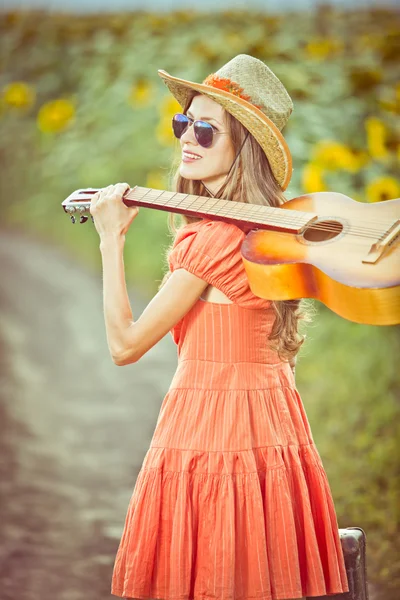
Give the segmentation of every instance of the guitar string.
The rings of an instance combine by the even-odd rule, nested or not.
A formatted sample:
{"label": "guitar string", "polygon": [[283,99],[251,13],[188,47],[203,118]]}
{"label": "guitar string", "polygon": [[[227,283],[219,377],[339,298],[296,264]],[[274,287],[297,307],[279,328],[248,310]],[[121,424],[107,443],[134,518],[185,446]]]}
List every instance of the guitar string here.
{"label": "guitar string", "polygon": [[[261,208],[259,209],[270,208],[272,209],[281,207],[272,207],[264,205],[253,205],[245,203],[234,203],[236,204],[240,204],[241,207],[247,207],[242,209],[234,209],[233,211],[229,211],[229,215],[221,215],[227,217],[231,216],[235,216],[241,217],[240,211],[246,211],[250,208],[250,212],[255,209],[251,208],[256,206]],[[289,216],[282,219],[276,220],[277,224],[286,223],[296,225],[297,221],[293,217],[288,215]],[[190,194],[188,194],[183,198],[179,204],[175,204],[175,208],[176,207],[182,208],[182,203],[186,201]],[[360,228],[359,231],[368,231],[376,233],[380,232],[380,230],[370,228],[368,229],[364,228]],[[375,224],[380,224],[388,228],[393,222],[384,222],[375,222]],[[217,202],[213,204],[219,204],[217,203],[223,201],[231,204],[233,202],[225,199],[217,199],[216,198]],[[190,205],[184,206],[185,209],[193,208],[193,204],[195,204],[197,200],[190,202]],[[163,205],[168,207],[170,199]],[[307,216],[308,213],[301,211],[297,211],[302,213]],[[196,199],[203,198],[202,196],[195,196]],[[359,223],[368,223],[368,221],[359,221]],[[161,194],[157,194],[155,199],[159,198]],[[212,213],[216,216],[220,215],[217,211],[216,213]],[[236,215],[235,210],[240,212]],[[202,202],[203,206],[206,203]],[[141,200],[145,197],[142,196]],[[146,197],[149,194],[145,194]],[[208,201],[213,198],[209,198]],[[336,230],[335,226],[333,229]],[[316,224],[314,227],[318,226]],[[177,192],[175,196],[178,194]],[[353,229],[356,230],[356,228]],[[287,209],[282,209],[285,210]],[[258,215],[253,215],[256,216]]]}
{"label": "guitar string", "polygon": [[[393,224],[393,222],[385,223],[385,229],[360,228],[354,227],[346,232],[346,234],[355,237],[360,237],[368,239],[373,239],[377,242],[381,239]],[[327,226],[319,223],[311,224],[308,226],[314,230],[337,233],[339,235],[341,232],[337,225]],[[289,227],[298,225],[298,222],[286,218],[282,219],[269,218],[270,223],[278,227],[287,225]],[[237,216],[239,219],[244,216],[242,214],[232,211],[228,214],[233,217]],[[213,216],[221,216],[228,217],[228,215],[216,213],[209,213]],[[250,214],[249,222],[253,222],[255,226],[254,229],[257,229],[257,222],[253,221]],[[296,232],[283,232],[275,231],[275,233],[288,233],[293,235],[297,235]],[[178,207],[187,209],[190,207]],[[366,223],[368,221],[361,221]],[[141,199],[137,201],[143,201]],[[168,207],[168,205],[162,205]]]}
{"label": "guitar string", "polygon": [[[385,223],[385,229],[383,230],[360,228],[354,227],[346,233],[349,235],[374,239],[378,241],[386,232],[393,223]],[[275,222],[277,226],[287,225],[289,226],[293,225],[294,226],[298,225],[298,221],[293,220],[293,217],[288,216],[289,218],[274,219],[276,218],[269,219],[270,223]],[[330,232],[339,234],[337,225],[328,226],[318,223],[309,225],[315,230]],[[187,195],[179,205],[174,205],[178,208],[193,209],[193,201],[190,206],[179,206],[187,199]],[[244,216],[239,211],[236,215],[235,210],[230,211],[229,216],[236,216],[239,218]],[[250,205],[246,204],[242,204],[240,205],[247,208],[240,209],[243,211],[247,210]],[[216,216],[228,216],[228,215],[222,215],[219,213],[212,213]],[[250,221],[253,216],[256,217],[257,215],[250,215]],[[141,197],[139,201],[143,201],[144,196]],[[162,206],[168,207],[168,202]],[[381,234],[377,240],[376,239],[377,234]],[[265,205],[256,205],[264,208]],[[268,208],[276,208],[274,207],[265,207]],[[145,196],[149,196],[148,192]],[[160,197],[159,193],[156,197]],[[368,221],[360,221],[364,223]],[[131,200],[135,200],[132,197]]]}
{"label": "guitar string", "polygon": [[[384,228],[385,229],[361,228],[354,227],[347,233],[354,235],[358,235],[375,238],[377,234],[383,235],[392,226],[393,222],[386,222]],[[280,226],[297,226],[299,222],[285,219],[268,219],[270,224]],[[338,225],[334,224],[334,223],[330,226],[319,223],[311,224],[310,225],[313,229],[325,231],[338,232]],[[232,217],[237,217],[243,220],[243,216],[244,215],[232,212],[228,215]],[[249,215],[248,219],[250,223],[253,222],[256,228],[258,223]],[[218,213],[214,213],[210,216],[219,216],[228,217],[227,215]],[[263,224],[263,221],[258,224]]]}
{"label": "guitar string", "polygon": [[[230,216],[236,216],[239,218],[245,216],[239,213],[250,210],[254,212],[254,207],[259,207],[259,210],[271,208],[272,209],[281,207],[272,207],[264,205],[253,205],[246,203],[233,203],[245,208],[230,210],[228,215],[217,212],[210,215],[229,217]],[[162,205],[168,208],[170,200],[182,193],[176,192],[161,191],[160,193],[152,188],[143,188],[148,191],[137,201],[141,201],[146,197],[151,196],[154,191],[155,197],[150,197],[151,202],[152,201],[159,199],[164,193],[173,194],[173,197],[168,199],[166,203]],[[197,203],[199,199],[206,198],[202,196],[197,196],[189,194],[185,194],[180,203],[175,205],[176,208],[194,209],[193,205]],[[381,232],[383,235],[394,222],[379,222],[375,221],[375,225],[383,225],[386,229],[383,231],[373,228],[360,228],[354,227],[351,232],[368,232],[374,235]],[[284,225],[286,224],[295,226],[299,223],[293,216],[287,215],[289,216],[279,219],[269,218],[270,222],[275,221],[277,225]],[[329,227],[317,223],[317,224],[311,226],[314,228],[329,231],[337,231],[337,226]],[[232,204],[233,201],[225,200],[227,199],[216,198],[214,204],[215,205],[221,202],[224,202],[224,208]],[[190,205],[181,206],[190,196],[196,199],[188,204]],[[201,206],[210,201],[214,198],[207,198],[205,203],[202,199]],[[301,211],[296,211],[306,216],[308,215],[308,213]],[[359,221],[359,223],[370,223],[367,221]],[[127,194],[128,198],[131,192]],[[196,206],[197,209],[202,207]],[[238,213],[234,212],[238,209]],[[250,214],[250,218],[254,215]]]}
{"label": "guitar string", "polygon": [[[370,238],[375,238],[379,233],[382,237],[386,233],[393,224],[393,222],[388,222],[384,224],[385,229],[368,228],[352,227],[347,233],[351,235]],[[332,225],[325,225],[321,223],[310,223],[309,227],[315,230],[340,233],[340,221],[339,226],[333,223]],[[289,219],[274,219],[269,218],[268,220],[271,225],[283,226],[287,225],[289,227],[298,225],[298,221],[294,221]],[[243,214],[231,212],[229,215],[222,215],[218,213],[214,213],[210,216],[238,217],[243,219]],[[248,219],[250,223],[253,222],[256,229],[258,223],[252,219],[252,215],[249,215]],[[327,216],[327,220],[332,220],[332,216],[330,219]],[[261,221],[260,225],[264,223]]]}
{"label": "guitar string", "polygon": [[[377,241],[384,235],[393,224],[393,222],[380,222],[386,228],[382,231],[382,229],[354,227],[347,232],[347,235],[375,239],[378,234],[380,235]],[[249,207],[256,206],[262,208],[281,208],[279,207],[271,207],[264,205],[252,205],[245,203],[235,203],[247,208],[229,211],[229,215],[217,213],[210,213],[211,216],[236,217],[240,219],[244,216],[241,212],[248,211]],[[288,215],[288,217],[277,219],[273,216],[272,218],[268,217],[269,222],[278,226],[294,226],[298,225],[298,220],[296,221],[292,216]],[[329,232],[340,233],[337,225],[328,226],[321,223],[311,224],[310,227],[314,230]],[[175,204],[174,207],[194,210],[193,205],[196,201],[187,206],[180,206],[191,195],[187,194],[179,204]],[[142,201],[145,197],[153,202],[163,194],[156,194],[155,198],[149,197],[150,193],[153,189],[149,188],[149,191],[141,197],[138,201]],[[251,215],[252,208],[250,208],[250,213],[249,217],[250,223],[252,217],[257,217],[257,214]],[[217,201],[222,201],[232,203],[232,201],[218,198]],[[358,223],[369,223],[366,221],[358,221]],[[127,198],[134,201],[134,198],[130,198],[128,193]],[[169,207],[168,202],[162,206]],[[303,211],[297,211],[307,215]],[[201,195],[195,198],[202,198]],[[377,221],[375,224],[380,224]]]}
{"label": "guitar string", "polygon": [[[189,194],[185,194],[178,205],[174,205],[178,207],[190,197],[196,198],[195,200],[189,202],[191,203],[185,207],[189,209],[201,199],[202,200],[201,204],[204,205],[214,199],[215,201],[213,206],[223,202],[225,207],[231,207],[232,203],[238,206],[235,210],[247,210],[254,211],[257,206],[257,210],[269,209],[273,210],[282,208],[282,206],[276,207],[272,207],[268,205],[259,205],[247,203],[241,203],[219,198],[210,198],[202,196],[197,196]],[[165,193],[174,195],[168,199],[164,206],[168,206],[169,202],[175,198],[173,197],[183,194],[179,192],[172,192],[162,191],[160,195],[157,190],[153,200],[161,197]],[[141,200],[151,192],[154,192],[155,190],[151,188],[143,188],[148,190],[148,192],[142,196]],[[385,225],[388,223],[387,222],[378,221],[375,223]],[[294,212],[298,212],[307,215],[307,212],[294,210]],[[363,222],[368,223],[368,221],[360,221]],[[237,208],[240,206],[245,208]],[[206,202],[203,202],[205,198]],[[281,210],[287,210],[286,208]],[[230,215],[231,211],[229,211]]]}
{"label": "guitar string", "polygon": [[[377,234],[381,234],[380,235],[377,241],[385,234],[393,223],[391,221],[384,224],[385,230],[369,228],[360,228],[354,227],[346,233],[349,235],[367,238],[376,239]],[[321,231],[339,233],[337,225],[328,226],[317,223],[315,224],[310,224],[313,230],[317,230]],[[298,222],[289,217],[290,218],[276,219],[269,219],[270,222],[275,222],[277,226],[283,225],[296,226]],[[226,217],[231,216],[243,217],[243,214],[237,213],[235,211],[230,211],[229,215],[222,215],[219,213],[212,213],[212,216],[224,216]],[[185,199],[183,199],[181,203],[173,205],[177,208],[193,209],[193,203],[189,206],[180,206]],[[246,206],[246,208],[251,205],[246,204],[242,204],[242,206]],[[162,206],[169,207],[168,202]],[[250,213],[249,220],[251,221],[252,216]],[[264,207],[266,205],[256,205]],[[268,208],[276,208],[274,207],[265,207]],[[366,223],[368,221],[360,221]],[[143,197],[139,200],[143,200]]]}

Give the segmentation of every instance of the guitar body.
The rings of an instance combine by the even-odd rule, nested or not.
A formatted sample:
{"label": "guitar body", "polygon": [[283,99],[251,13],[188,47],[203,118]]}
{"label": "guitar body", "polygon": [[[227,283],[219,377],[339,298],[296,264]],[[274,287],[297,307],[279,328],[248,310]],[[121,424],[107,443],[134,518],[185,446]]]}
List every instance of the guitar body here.
{"label": "guitar body", "polygon": [[339,315],[351,321],[364,324],[387,325],[400,323],[400,238],[395,236],[374,263],[362,261],[368,257],[372,245],[376,243],[386,226],[400,218],[400,198],[373,204],[357,202],[345,195],[321,192],[297,197],[281,206],[288,212],[292,210],[318,214],[317,226],[311,226],[300,234],[286,233],[261,229],[251,229],[240,248],[251,291],[259,297],[272,300],[286,300],[302,298],[313,298],[322,302]]}

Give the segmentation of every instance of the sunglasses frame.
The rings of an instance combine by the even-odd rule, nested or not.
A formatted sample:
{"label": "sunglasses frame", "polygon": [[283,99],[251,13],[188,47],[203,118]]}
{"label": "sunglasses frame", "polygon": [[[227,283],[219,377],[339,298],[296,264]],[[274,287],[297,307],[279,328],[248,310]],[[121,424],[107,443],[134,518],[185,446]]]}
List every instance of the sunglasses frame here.
{"label": "sunglasses frame", "polygon": [[[206,148],[210,148],[214,141],[214,135],[221,135],[225,134],[229,135],[229,132],[220,132],[215,130],[214,126],[206,121],[198,120],[194,120],[187,115],[183,113],[176,113],[172,119],[172,128],[173,126],[175,117],[180,116],[185,117],[188,121],[187,125],[178,138],[175,133],[174,128],[173,129],[174,134],[177,139],[180,139],[185,132],[193,125],[194,129],[194,134],[196,139],[200,146]],[[208,145],[203,145],[198,138],[198,134],[196,130],[196,124],[202,124],[201,126],[205,125],[208,130],[209,127],[212,133],[211,143]]]}

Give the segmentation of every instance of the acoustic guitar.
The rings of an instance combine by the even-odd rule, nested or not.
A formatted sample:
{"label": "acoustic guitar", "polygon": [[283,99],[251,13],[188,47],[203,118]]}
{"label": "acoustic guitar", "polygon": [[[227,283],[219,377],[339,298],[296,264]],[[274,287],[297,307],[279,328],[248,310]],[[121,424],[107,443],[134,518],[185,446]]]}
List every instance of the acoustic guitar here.
{"label": "acoustic guitar", "polygon": [[[137,206],[179,213],[192,217],[220,220],[235,224],[246,233],[240,250],[251,291],[258,297],[271,300],[287,300],[305,298],[317,299],[343,318],[358,323],[376,325],[400,324],[400,198],[369,204],[356,201],[344,194],[333,192],[320,192],[302,195],[287,201],[278,208],[263,205],[242,203],[221,199],[135,186],[124,194],[123,201],[128,207]],[[62,202],[63,209],[75,223],[75,215],[79,214],[81,223],[85,222],[90,214],[90,198],[98,189],[78,189]]]}

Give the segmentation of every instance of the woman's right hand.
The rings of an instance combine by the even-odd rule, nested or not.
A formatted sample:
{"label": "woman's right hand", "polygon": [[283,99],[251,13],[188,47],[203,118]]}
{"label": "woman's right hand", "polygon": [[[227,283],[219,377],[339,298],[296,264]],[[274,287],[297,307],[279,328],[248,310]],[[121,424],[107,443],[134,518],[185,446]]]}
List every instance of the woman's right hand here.
{"label": "woman's right hand", "polygon": [[125,236],[132,222],[137,216],[139,211],[139,207],[127,207],[123,201],[123,197],[130,188],[129,184],[125,183],[117,183],[119,184],[109,186],[96,192],[91,198],[90,212],[94,219],[94,223],[99,236],[116,235]]}

